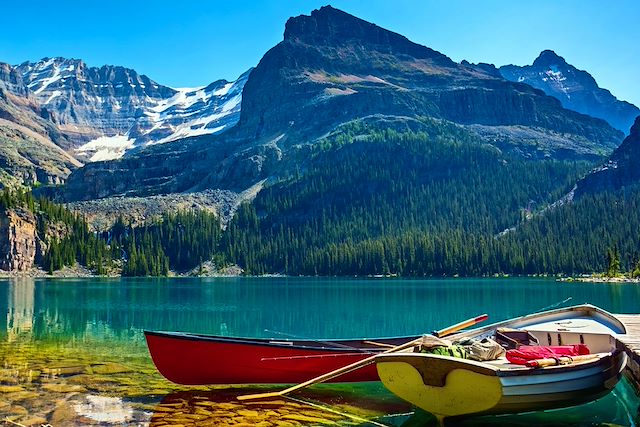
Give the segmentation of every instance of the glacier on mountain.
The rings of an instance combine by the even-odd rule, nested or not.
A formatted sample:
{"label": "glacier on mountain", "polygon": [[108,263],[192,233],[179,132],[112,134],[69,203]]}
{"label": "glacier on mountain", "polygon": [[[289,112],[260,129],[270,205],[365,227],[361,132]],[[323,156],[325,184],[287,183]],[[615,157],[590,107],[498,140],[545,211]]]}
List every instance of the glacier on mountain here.
{"label": "glacier on mountain", "polygon": [[73,152],[85,161],[97,161],[117,159],[125,155],[131,149],[174,141],[183,138],[217,133],[233,127],[239,119],[243,87],[251,70],[247,71],[234,81],[218,80],[206,86],[191,88],[173,88],[161,85],[134,70],[118,66],[89,67],[82,60],[61,58],[45,58],[37,62],[27,62],[13,67],[21,76],[29,93],[52,117],[58,128],[71,142]]}

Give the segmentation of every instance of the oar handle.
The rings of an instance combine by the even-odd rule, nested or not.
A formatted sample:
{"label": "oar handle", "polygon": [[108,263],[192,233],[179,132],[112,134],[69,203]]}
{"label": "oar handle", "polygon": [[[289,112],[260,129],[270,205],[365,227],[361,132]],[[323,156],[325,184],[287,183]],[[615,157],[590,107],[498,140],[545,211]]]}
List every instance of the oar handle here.
{"label": "oar handle", "polygon": [[440,338],[449,335],[467,327],[472,326],[485,320],[489,317],[487,314],[484,314],[479,316],[469,319],[459,323],[437,331],[432,332],[432,336],[433,335]]}

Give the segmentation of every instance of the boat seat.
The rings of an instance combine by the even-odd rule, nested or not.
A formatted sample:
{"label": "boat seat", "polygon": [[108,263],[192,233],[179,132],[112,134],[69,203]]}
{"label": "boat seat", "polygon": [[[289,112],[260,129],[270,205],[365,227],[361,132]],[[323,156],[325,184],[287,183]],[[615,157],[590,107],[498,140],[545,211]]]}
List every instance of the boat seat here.
{"label": "boat seat", "polygon": [[497,328],[495,335],[495,340],[506,349],[517,349],[521,345],[539,345],[538,339],[527,330],[508,328]]}
{"label": "boat seat", "polygon": [[497,359],[489,361],[486,361],[482,362],[496,367],[500,369],[530,369],[524,366],[515,364],[509,362],[506,357],[505,358],[504,356]]}

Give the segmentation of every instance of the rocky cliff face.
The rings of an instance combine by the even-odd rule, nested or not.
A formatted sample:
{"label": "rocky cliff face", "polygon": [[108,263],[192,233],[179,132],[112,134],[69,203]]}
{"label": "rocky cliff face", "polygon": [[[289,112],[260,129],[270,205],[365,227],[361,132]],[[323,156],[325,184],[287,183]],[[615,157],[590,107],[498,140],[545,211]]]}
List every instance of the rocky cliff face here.
{"label": "rocky cliff face", "polygon": [[36,230],[36,220],[34,215],[30,211],[18,208],[0,212],[0,269],[7,271],[25,271],[33,267],[36,257],[40,252],[41,243],[38,238]]}
{"label": "rocky cliff face", "polygon": [[500,72],[507,80],[526,83],[558,99],[564,107],[578,112],[603,119],[619,130],[626,132],[633,123],[636,116],[640,114],[640,109],[632,104],[619,100],[607,90],[599,87],[596,81],[588,72],[580,70],[569,64],[561,57],[551,50],[544,50],[531,65],[524,66],[508,65],[500,67]]}
{"label": "rocky cliff face", "polygon": [[16,71],[21,75],[31,94],[37,99],[41,106],[52,113],[58,126],[69,138],[75,147],[100,136],[117,134],[124,135],[135,122],[136,112],[146,104],[146,98],[158,102],[162,99],[169,98],[176,92],[168,87],[159,85],[146,77],[123,67],[104,66],[100,68],[88,67],[82,60],[58,58],[46,58],[35,63],[26,62],[16,67]]}
{"label": "rocky cliff face", "polygon": [[61,184],[71,172],[86,162],[115,159],[149,145],[164,143],[187,137],[218,133],[234,127],[239,118],[243,87],[251,71],[247,71],[234,82],[218,80],[204,87],[174,89],[159,84],[133,70],[117,66],[89,67],[82,60],[59,58],[46,58],[37,62],[26,62],[18,66],[0,63],[0,186],[20,184],[32,185],[36,183]]}
{"label": "rocky cliff face", "polygon": [[15,68],[8,64],[0,62],[0,88],[5,90],[22,96],[27,96],[28,90],[23,81],[21,75]]}
{"label": "rocky cliff face", "polygon": [[582,135],[612,150],[620,140],[621,136],[601,122],[562,109],[556,99],[547,96],[527,85],[507,81],[496,75],[495,71],[456,63],[441,53],[414,43],[404,37],[330,7],[324,7],[308,16],[292,17],[287,23],[283,41],[267,52],[247,83],[240,122],[249,135],[269,135],[292,126],[318,129],[368,114],[429,115],[465,124],[537,126],[557,131]]}
{"label": "rocky cliff face", "polygon": [[37,62],[26,62],[15,67],[0,63],[0,89],[29,101],[37,114],[48,120],[63,138],[56,142],[74,156],[87,161],[107,160],[122,157],[127,151],[138,149],[148,144],[164,143],[185,137],[217,133],[232,127],[238,121],[242,89],[251,70],[243,74],[234,82],[220,80],[203,87],[175,89],[161,85],[131,69],[119,66],[88,67],[82,60],[59,58],[46,58]]}
{"label": "rocky cliff face", "polygon": [[576,197],[586,194],[607,191],[615,191],[624,188],[637,187],[640,182],[640,169],[638,165],[640,161],[640,116],[638,116],[630,130],[629,134],[604,164],[593,171],[578,182],[574,192]]}
{"label": "rocky cliff face", "polygon": [[[12,83],[3,85],[0,79],[0,186],[25,185],[33,185],[37,183],[52,184],[59,184],[63,182],[73,169],[82,166],[80,162],[60,148],[69,143],[47,117],[32,98],[16,95],[7,89]],[[15,81],[18,86],[19,79]]]}
{"label": "rocky cliff face", "polygon": [[261,180],[276,176],[289,165],[303,162],[306,155],[305,146],[348,120],[373,115],[403,117],[430,116],[468,126],[485,126],[496,132],[483,131],[490,142],[497,134],[510,142],[503,146],[517,152],[518,141],[512,137],[511,127],[520,127],[537,132],[534,141],[553,133],[556,149],[544,154],[549,157],[580,158],[609,154],[624,136],[603,121],[562,108],[559,101],[526,84],[506,81],[493,70],[454,62],[443,54],[412,42],[404,37],[330,7],[324,7],[307,15],[291,18],[287,23],[283,41],[267,52],[249,77],[244,87],[240,119],[236,127],[220,136],[199,138],[150,148],[116,162],[92,164],[71,175],[66,194],[69,199],[89,199],[119,194],[144,195],[215,188],[240,191]]}

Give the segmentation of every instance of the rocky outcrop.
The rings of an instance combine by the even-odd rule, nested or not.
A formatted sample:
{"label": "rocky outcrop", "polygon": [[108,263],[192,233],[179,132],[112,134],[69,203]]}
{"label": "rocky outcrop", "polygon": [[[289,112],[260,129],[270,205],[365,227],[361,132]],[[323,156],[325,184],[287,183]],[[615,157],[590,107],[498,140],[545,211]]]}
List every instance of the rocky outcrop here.
{"label": "rocky outcrop", "polygon": [[41,244],[37,235],[36,224],[36,218],[30,211],[19,208],[0,211],[0,269],[7,271],[26,271],[33,267],[36,259],[40,252]]}
{"label": "rocky outcrop", "polygon": [[588,72],[580,70],[569,64],[560,56],[550,50],[544,50],[531,65],[522,66],[508,65],[500,67],[500,72],[507,80],[526,83],[558,99],[564,107],[575,111],[605,120],[614,127],[624,132],[628,131],[636,116],[640,114],[640,109],[634,105],[625,101],[620,101],[607,90],[599,87],[596,81]]}
{"label": "rocky outcrop", "polygon": [[115,66],[89,67],[81,60],[58,58],[45,58],[37,63],[26,62],[16,67],[31,92],[41,105],[53,114],[60,128],[73,142],[76,147],[90,140],[103,135],[125,134],[130,127],[134,124],[137,110],[145,105],[145,97],[156,101],[169,98],[176,92],[170,88],[159,85],[143,75],[139,75],[133,70]]}
{"label": "rocky outcrop", "polygon": [[630,130],[630,133],[604,164],[590,173],[578,182],[574,191],[575,197],[579,197],[585,194],[591,194],[606,191],[615,191],[624,188],[638,187],[640,184],[640,168],[637,166],[640,162],[640,116],[638,116]]}
{"label": "rocky outcrop", "polygon": [[26,96],[28,92],[21,75],[15,68],[8,64],[0,62],[0,90],[3,89],[22,96]]}

